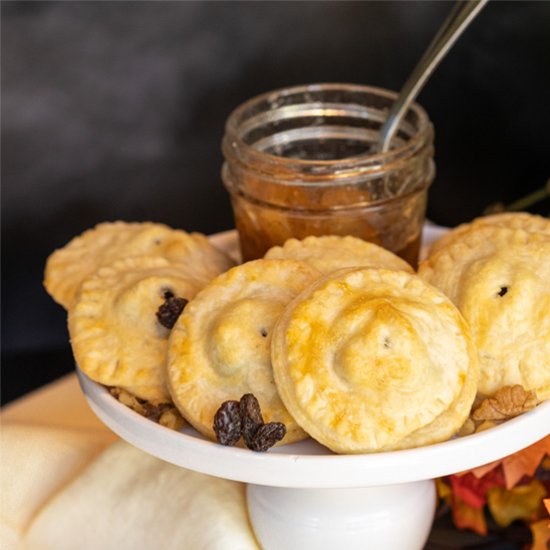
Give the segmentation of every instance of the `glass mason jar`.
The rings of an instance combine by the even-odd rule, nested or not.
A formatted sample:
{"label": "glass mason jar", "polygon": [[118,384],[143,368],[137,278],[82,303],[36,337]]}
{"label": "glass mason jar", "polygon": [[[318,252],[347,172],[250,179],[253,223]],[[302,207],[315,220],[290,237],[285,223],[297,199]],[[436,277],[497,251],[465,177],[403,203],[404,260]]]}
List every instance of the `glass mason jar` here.
{"label": "glass mason jar", "polygon": [[316,84],[287,88],[263,94],[244,103],[231,113],[227,121],[222,147],[225,159],[222,171],[223,182],[230,194],[243,260],[259,259],[271,246],[283,244],[291,236],[300,239],[310,235],[353,235],[378,244],[398,254],[413,265],[417,263],[428,189],[435,175],[433,156],[433,127],[424,110],[415,103],[404,116],[387,153],[377,153],[376,147],[379,130],[396,96],[394,92],[378,88],[345,84]]}

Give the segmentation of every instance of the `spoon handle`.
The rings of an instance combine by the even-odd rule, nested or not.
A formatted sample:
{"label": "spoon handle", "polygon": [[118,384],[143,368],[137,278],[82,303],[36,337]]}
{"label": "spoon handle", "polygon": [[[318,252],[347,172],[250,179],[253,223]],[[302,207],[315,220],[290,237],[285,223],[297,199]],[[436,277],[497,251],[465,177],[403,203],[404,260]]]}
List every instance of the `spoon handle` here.
{"label": "spoon handle", "polygon": [[486,4],[489,0],[457,0],[453,8],[401,90],[397,99],[391,107],[385,122],[381,128],[378,144],[380,153],[388,151],[393,137],[402,117],[421,90],[426,82],[440,62],[462,33]]}

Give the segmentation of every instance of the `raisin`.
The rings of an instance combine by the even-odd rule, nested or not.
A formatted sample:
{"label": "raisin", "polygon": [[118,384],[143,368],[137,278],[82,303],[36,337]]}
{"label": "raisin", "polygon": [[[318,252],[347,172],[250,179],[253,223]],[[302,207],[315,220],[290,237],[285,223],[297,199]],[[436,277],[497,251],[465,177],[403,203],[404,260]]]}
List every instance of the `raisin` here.
{"label": "raisin", "polygon": [[508,291],[508,287],[504,286],[502,287],[501,287],[498,293],[497,293],[499,297],[503,297]]}
{"label": "raisin", "polygon": [[214,416],[214,422],[213,427],[217,439],[220,444],[230,446],[235,445],[241,436],[242,430],[242,425],[239,402],[234,400],[224,401]]}
{"label": "raisin", "polygon": [[235,445],[242,435],[247,447],[254,451],[265,452],[276,443],[284,438],[287,429],[283,423],[277,422],[264,423],[259,403],[255,396],[249,393],[243,395],[239,401],[232,400],[224,402],[215,414],[213,427],[218,441],[224,445]]}
{"label": "raisin", "polygon": [[264,424],[259,427],[254,436],[249,447],[251,450],[259,452],[265,452],[277,442],[283,439],[286,434],[286,428],[284,424],[279,422],[269,422],[271,423]]}
{"label": "raisin", "polygon": [[253,394],[248,393],[242,396],[240,400],[240,413],[242,421],[242,434],[246,445],[250,448],[253,439],[260,426],[264,424],[263,418],[261,412],[259,403]]}
{"label": "raisin", "polygon": [[172,329],[175,323],[181,314],[188,302],[185,298],[172,296],[168,290],[165,294],[165,301],[159,308],[156,313],[156,317],[161,325],[169,329]]}

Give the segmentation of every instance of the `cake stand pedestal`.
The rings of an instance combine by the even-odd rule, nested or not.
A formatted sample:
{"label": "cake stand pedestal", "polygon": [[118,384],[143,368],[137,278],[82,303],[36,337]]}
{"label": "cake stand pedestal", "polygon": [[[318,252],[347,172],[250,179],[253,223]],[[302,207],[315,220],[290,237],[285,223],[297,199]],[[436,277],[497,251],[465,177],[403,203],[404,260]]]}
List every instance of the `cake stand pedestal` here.
{"label": "cake stand pedestal", "polygon": [[311,550],[322,549],[362,550],[366,549],[395,550],[419,550],[423,547],[431,528],[436,504],[435,484],[432,479],[380,487],[333,489],[294,489],[248,484],[247,489],[249,515],[256,535],[264,550],[291,549]]}

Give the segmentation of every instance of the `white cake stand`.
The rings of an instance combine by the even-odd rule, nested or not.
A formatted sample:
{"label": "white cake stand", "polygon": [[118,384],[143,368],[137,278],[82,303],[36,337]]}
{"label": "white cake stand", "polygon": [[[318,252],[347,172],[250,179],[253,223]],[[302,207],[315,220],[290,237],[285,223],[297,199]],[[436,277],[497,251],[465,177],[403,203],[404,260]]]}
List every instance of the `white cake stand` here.
{"label": "white cake stand", "polygon": [[223,446],[206,440],[191,428],[185,428],[181,433],[168,429],[142,417],[114,399],[106,389],[77,371],[84,395],[96,415],[121,438],[148,453],[173,464],[206,474],[247,483],[249,513],[254,530],[261,545],[266,550],[322,550],[345,549],[416,550],[422,548],[431,528],[436,501],[433,479],[482,465],[516,452],[546,436],[550,431],[550,402],[490,430],[442,443],[415,449],[366,455],[336,455],[312,440],[274,448],[265,453],[256,453],[246,449]]}
{"label": "white cake stand", "polygon": [[[265,453],[256,453],[246,449],[223,446],[205,439],[189,426],[178,432],[168,429],[142,417],[113,398],[104,387],[92,381],[77,369],[81,386],[88,403],[99,418],[121,438],[148,453],[173,464],[206,474],[247,483],[248,505],[251,523],[263,550],[353,550],[358,549],[381,550],[421,550],[427,538],[433,521],[436,502],[434,478],[477,467],[516,452],[550,434],[550,401],[540,405],[535,409],[490,430],[438,444],[414,449],[365,455],[337,455],[312,440],[276,447]],[[216,236],[212,240],[230,252],[236,252],[234,231]],[[428,242],[445,230],[428,226],[425,231]]]}

